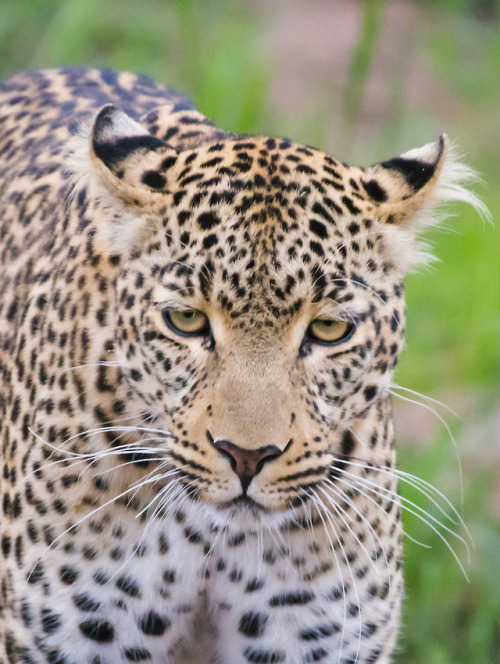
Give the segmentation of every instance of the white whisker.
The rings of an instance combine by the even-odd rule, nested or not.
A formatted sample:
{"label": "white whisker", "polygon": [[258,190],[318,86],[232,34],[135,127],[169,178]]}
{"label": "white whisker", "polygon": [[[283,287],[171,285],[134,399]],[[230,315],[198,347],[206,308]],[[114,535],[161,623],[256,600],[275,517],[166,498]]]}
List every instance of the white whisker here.
{"label": "white whisker", "polygon": [[[392,522],[397,529],[406,537],[418,545],[424,548],[431,548],[430,546],[417,540],[407,533],[403,528],[396,517],[392,517]],[[382,509],[381,507],[372,496],[370,496],[358,486],[356,486],[355,489],[359,494],[363,496],[369,501],[378,509]],[[352,490],[353,485],[352,481],[343,479],[340,477],[336,480],[343,483]],[[332,482],[329,479],[328,482]]]}
{"label": "white whisker", "polygon": [[[464,568],[458,556],[453,548],[445,537],[431,521],[435,523],[464,544],[469,560],[470,558],[470,550],[467,542],[460,535],[443,524],[433,516],[417,505],[408,499],[401,497],[396,493],[374,483],[346,471],[342,471],[343,474],[348,476],[367,487],[369,491],[400,506],[405,510],[415,516],[433,530],[444,543],[451,552],[466,579],[469,580]],[[414,509],[412,509],[403,503],[411,505]],[[352,486],[352,482],[345,482]]]}
{"label": "white whisker", "polygon": [[[346,459],[337,459],[343,464],[361,468],[371,472],[381,473],[395,478],[404,483],[412,487],[421,493],[448,519],[453,523],[464,528],[473,545],[473,541],[463,519],[451,502],[441,491],[428,482],[416,476],[394,468],[387,468],[376,465],[371,462],[367,463],[354,462]],[[456,518],[450,515],[424,487],[435,493],[439,498],[443,500],[450,509]]]}
{"label": "white whisker", "polygon": [[328,527],[323,519],[322,512],[324,512],[326,518],[341,550],[353,584],[353,587],[357,602],[358,610],[359,632],[357,654],[359,654],[361,641],[361,603],[357,587],[349,560],[344,547],[333,522],[330,513],[316,492],[313,488],[309,488],[309,495],[313,495],[316,508],[322,522],[336,560],[338,569],[341,579],[344,597],[344,621],[341,642],[339,651],[338,662],[340,663],[342,654],[345,629],[347,622],[347,601],[344,581],[339,561],[328,531]]}
{"label": "white whisker", "polygon": [[461,461],[456,440],[448,424],[442,416],[437,411],[427,404],[411,399],[395,392],[388,388],[387,392],[403,401],[417,405],[432,413],[441,423],[447,432],[452,442],[455,452],[459,475],[461,500],[462,507],[464,503],[464,497],[463,474]]}
{"label": "white whisker", "polygon": [[[332,497],[324,487],[318,485],[318,490],[322,492],[339,517],[343,522],[351,533],[365,554],[373,568],[376,574],[380,576],[380,571],[375,564],[374,560],[370,555],[365,547],[353,530],[347,523],[340,508]],[[356,507],[353,502],[347,497],[346,493],[339,488],[334,486],[334,483],[329,483],[328,490],[333,491],[338,495],[357,513],[360,518],[368,527],[368,531],[370,534],[374,543],[376,537],[376,541],[384,553],[386,566],[388,569],[388,563],[384,548],[378,536],[372,526]],[[345,512],[349,517],[354,524],[355,522],[353,517]]]}
{"label": "white whisker", "polygon": [[431,403],[433,403],[447,411],[455,417],[459,419],[459,415],[452,408],[440,401],[427,395],[425,395],[419,392],[392,382],[390,386],[392,389],[396,389],[404,391],[414,395],[423,399]]}

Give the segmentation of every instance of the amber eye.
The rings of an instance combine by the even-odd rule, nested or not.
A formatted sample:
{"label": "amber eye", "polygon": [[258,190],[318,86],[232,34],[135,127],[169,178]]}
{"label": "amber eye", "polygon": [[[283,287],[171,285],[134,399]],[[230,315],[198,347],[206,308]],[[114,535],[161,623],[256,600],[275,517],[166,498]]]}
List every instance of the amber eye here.
{"label": "amber eye", "polygon": [[167,308],[162,311],[163,319],[167,326],[174,332],[182,336],[199,336],[208,334],[210,328],[207,316],[201,312],[193,309],[189,310],[176,310]]}
{"label": "amber eye", "polygon": [[308,335],[311,340],[322,344],[333,345],[347,340],[352,334],[355,328],[354,323],[346,321],[331,319],[327,319],[317,318],[312,321],[308,329]]}

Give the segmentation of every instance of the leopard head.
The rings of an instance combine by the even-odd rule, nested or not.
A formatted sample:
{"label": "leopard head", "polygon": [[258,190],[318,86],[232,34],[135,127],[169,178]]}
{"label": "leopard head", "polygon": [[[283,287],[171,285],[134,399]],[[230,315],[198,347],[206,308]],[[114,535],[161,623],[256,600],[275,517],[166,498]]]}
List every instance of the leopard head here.
{"label": "leopard head", "polygon": [[432,208],[441,199],[468,197],[456,184],[463,174],[449,155],[447,137],[369,168],[351,168],[314,149],[280,139],[236,136],[203,141],[186,149],[172,146],[112,106],[105,106],[95,116],[87,144],[86,181],[95,199],[99,229],[107,238],[110,252],[121,256],[121,267],[115,283],[115,346],[134,410],[151,412],[167,435],[163,445],[195,497],[221,511],[243,499],[257,510],[285,512],[349,456],[385,463],[390,452],[368,436],[367,422],[380,417],[386,405],[391,376],[403,343],[404,314],[403,279],[408,268],[425,256],[417,239],[418,229],[433,221]]}

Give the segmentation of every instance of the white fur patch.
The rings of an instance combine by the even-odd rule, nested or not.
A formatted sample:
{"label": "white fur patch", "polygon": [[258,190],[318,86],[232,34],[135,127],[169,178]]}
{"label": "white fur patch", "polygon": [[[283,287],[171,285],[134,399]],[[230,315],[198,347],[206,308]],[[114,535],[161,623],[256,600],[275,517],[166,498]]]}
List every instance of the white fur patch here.
{"label": "white fur patch", "polygon": [[[480,179],[474,170],[467,166],[463,161],[456,146],[452,144],[448,149],[445,160],[435,186],[430,193],[422,208],[413,216],[409,222],[398,226],[385,227],[383,231],[388,240],[387,245],[396,263],[405,271],[415,266],[426,264],[436,260],[430,250],[429,244],[423,240],[417,238],[418,234],[427,227],[438,226],[447,218],[453,216],[447,204],[458,201],[471,205],[483,219],[490,220],[491,216],[487,207],[470,188],[474,184]],[[438,142],[425,145],[421,148],[409,151],[400,156],[409,159],[416,159],[430,163],[435,162],[437,157]]]}
{"label": "white fur patch", "polygon": [[[77,135],[69,141],[65,172],[74,183],[70,199],[73,198],[78,190],[87,187],[90,200],[95,201],[103,211],[106,221],[102,230],[110,243],[112,254],[127,254],[138,240],[149,219],[147,213],[139,214],[137,210],[127,207],[117,195],[116,197],[105,187],[91,162],[89,151],[90,124],[82,127]],[[134,122],[137,127],[144,129]]]}

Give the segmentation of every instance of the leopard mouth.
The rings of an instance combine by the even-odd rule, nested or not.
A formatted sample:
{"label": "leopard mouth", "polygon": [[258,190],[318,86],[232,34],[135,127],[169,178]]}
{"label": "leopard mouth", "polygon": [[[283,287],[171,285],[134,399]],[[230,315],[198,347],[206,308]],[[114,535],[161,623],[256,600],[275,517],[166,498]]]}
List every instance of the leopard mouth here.
{"label": "leopard mouth", "polygon": [[242,510],[249,511],[256,515],[270,512],[269,508],[262,505],[244,493],[241,494],[241,495],[231,500],[217,506],[218,510],[235,509],[238,511]]}

